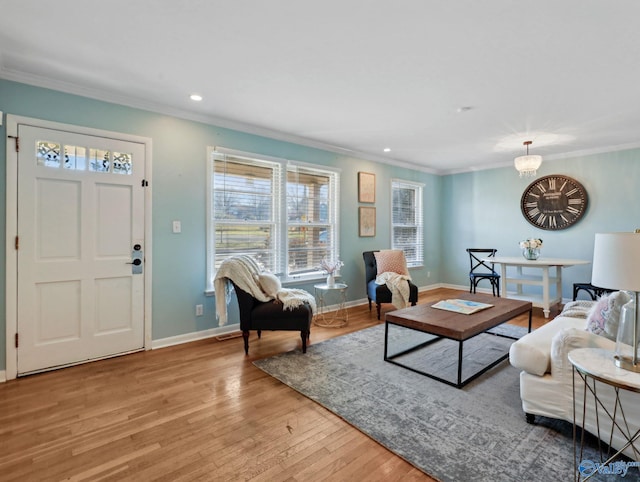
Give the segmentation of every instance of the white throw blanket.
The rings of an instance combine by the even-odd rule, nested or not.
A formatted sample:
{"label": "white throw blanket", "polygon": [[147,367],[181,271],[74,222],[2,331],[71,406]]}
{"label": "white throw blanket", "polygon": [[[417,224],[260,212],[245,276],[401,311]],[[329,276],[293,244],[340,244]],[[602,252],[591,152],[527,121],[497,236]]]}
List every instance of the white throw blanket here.
{"label": "white throw blanket", "polygon": [[232,280],[240,288],[253,296],[260,301],[269,301],[271,298],[264,294],[255,280],[255,278],[261,271],[257,263],[250,256],[235,256],[222,262],[216,273],[214,280],[214,287],[216,299],[216,311],[219,322],[219,326],[224,326],[227,321],[227,308],[231,287],[229,280]]}
{"label": "white throw blanket", "polygon": [[[216,300],[216,311],[220,327],[227,323],[227,308],[231,286],[229,280],[233,281],[239,288],[248,293],[259,301],[266,302],[275,299],[263,292],[257,280],[262,271],[256,261],[249,256],[239,255],[230,258],[221,263],[214,280],[214,285]],[[284,309],[293,309],[306,303],[310,305],[312,312],[316,314],[316,305],[315,298],[305,290],[281,288],[276,294],[276,299],[283,304]]]}
{"label": "white throw blanket", "polygon": [[384,272],[377,276],[376,281],[375,279],[376,284],[381,285],[386,284],[387,288],[391,291],[392,297],[392,304],[399,309],[410,306],[409,298],[410,296],[410,289],[407,281],[412,279],[407,275],[402,275],[392,272]]}
{"label": "white throw blanket", "polygon": [[566,303],[563,308],[561,315],[564,316],[576,318],[587,318],[592,308],[596,303],[595,301],[581,300]]}
{"label": "white throw blanket", "polygon": [[283,288],[277,292],[276,297],[277,300],[283,303],[285,310],[290,310],[307,303],[310,305],[313,315],[315,315],[317,310],[315,298],[307,291],[300,289],[291,289]]}

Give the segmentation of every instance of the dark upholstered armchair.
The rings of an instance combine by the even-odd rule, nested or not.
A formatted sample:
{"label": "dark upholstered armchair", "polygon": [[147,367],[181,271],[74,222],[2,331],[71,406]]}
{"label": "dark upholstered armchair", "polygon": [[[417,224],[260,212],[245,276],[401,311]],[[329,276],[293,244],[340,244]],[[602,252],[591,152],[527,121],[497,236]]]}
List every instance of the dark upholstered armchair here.
{"label": "dark upholstered armchair", "polygon": [[[381,308],[381,303],[391,303],[392,299],[392,293],[386,285],[379,285],[375,283],[378,274],[378,270],[374,251],[363,252],[363,256],[365,267],[365,278],[366,288],[370,312],[372,308],[372,301],[376,303],[377,313],[377,319],[380,320]],[[418,298],[418,287],[408,280],[410,292],[409,301],[412,306],[416,305]]]}
{"label": "dark upholstered armchair", "polygon": [[250,294],[244,291],[231,281],[234,287],[239,307],[240,327],[243,335],[245,352],[248,355],[249,339],[250,330],[256,330],[260,339],[262,330],[284,330],[299,331],[302,342],[302,350],[305,354],[309,337],[312,318],[312,308],[306,303],[290,310],[285,310],[283,304],[274,300],[266,302],[259,301]]}

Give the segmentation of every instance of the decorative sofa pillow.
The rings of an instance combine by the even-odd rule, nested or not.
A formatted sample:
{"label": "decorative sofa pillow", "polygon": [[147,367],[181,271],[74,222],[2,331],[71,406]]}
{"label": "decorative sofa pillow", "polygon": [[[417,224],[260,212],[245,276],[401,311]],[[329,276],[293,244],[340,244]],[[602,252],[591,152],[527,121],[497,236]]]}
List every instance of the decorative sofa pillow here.
{"label": "decorative sofa pillow", "polygon": [[282,287],[279,278],[273,274],[269,273],[263,273],[258,276],[258,283],[263,292],[269,296],[269,297],[276,298],[276,294],[280,291]]}
{"label": "decorative sofa pillow", "polygon": [[409,275],[404,254],[402,250],[382,250],[374,252],[377,268],[377,275],[387,272],[391,272],[403,275]]}
{"label": "decorative sofa pillow", "polygon": [[596,301],[586,300],[579,300],[567,302],[564,306],[560,315],[563,316],[586,319],[593,307],[596,303]]}
{"label": "decorative sofa pillow", "polygon": [[591,309],[587,318],[586,330],[592,333],[603,336],[614,341],[616,340],[619,321],[622,306],[632,299],[625,291],[617,291],[600,298]]}

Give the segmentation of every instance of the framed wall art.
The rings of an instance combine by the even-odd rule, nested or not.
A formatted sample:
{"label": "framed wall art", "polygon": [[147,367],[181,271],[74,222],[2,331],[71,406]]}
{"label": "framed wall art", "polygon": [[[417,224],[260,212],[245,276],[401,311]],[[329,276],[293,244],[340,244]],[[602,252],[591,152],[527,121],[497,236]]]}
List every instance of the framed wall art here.
{"label": "framed wall art", "polygon": [[376,233],[376,207],[359,207],[359,237],[374,237]]}
{"label": "framed wall art", "polygon": [[371,173],[363,172],[358,172],[358,196],[359,202],[364,203],[375,203],[375,174]]}

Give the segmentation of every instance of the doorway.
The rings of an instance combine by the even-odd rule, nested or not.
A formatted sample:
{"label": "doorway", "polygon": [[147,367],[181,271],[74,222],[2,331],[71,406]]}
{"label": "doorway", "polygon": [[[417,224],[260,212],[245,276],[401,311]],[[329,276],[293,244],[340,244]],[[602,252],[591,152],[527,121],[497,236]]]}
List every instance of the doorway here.
{"label": "doorway", "polygon": [[7,139],[7,240],[15,234],[15,242],[7,246],[7,378],[28,374],[150,348],[150,210],[149,163],[151,140],[121,134],[8,116],[7,132],[16,139]]}

